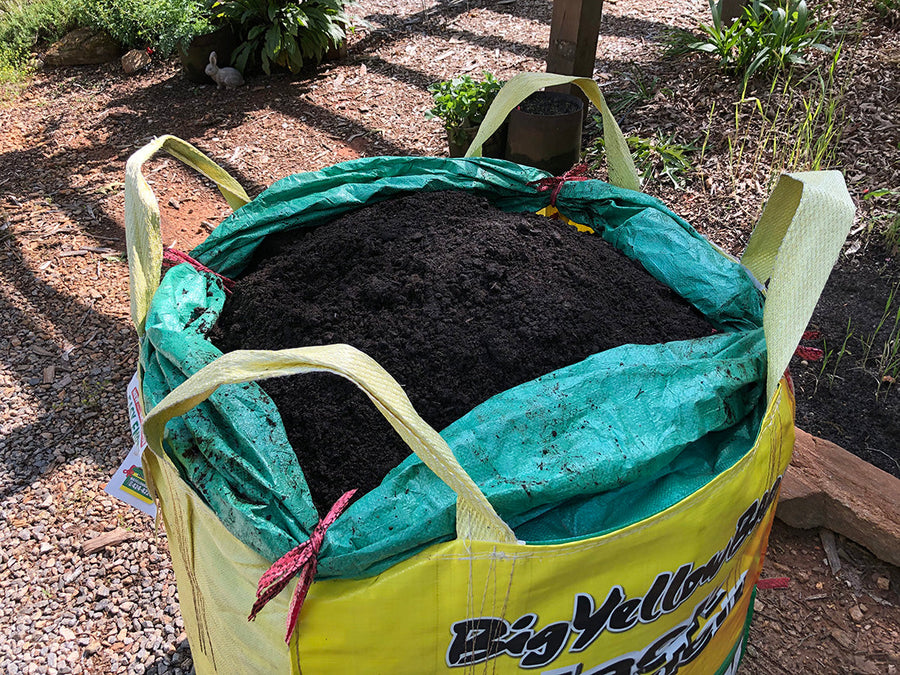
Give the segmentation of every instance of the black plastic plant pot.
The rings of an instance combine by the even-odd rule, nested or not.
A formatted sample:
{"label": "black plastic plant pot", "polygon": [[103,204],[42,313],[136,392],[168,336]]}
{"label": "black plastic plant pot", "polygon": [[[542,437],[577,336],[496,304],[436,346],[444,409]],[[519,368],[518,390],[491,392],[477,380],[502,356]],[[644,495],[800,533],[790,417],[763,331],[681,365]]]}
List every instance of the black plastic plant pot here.
{"label": "black plastic plant pot", "polygon": [[[479,127],[464,127],[446,131],[450,158],[463,157],[477,134]],[[489,137],[482,147],[482,156],[494,158],[503,159],[506,145],[507,124],[505,122],[496,132]]]}
{"label": "black plastic plant pot", "polygon": [[577,163],[580,157],[584,102],[576,96],[557,92],[538,91],[531,95],[509,114],[505,158],[511,161],[541,169],[560,176]]}
{"label": "black plastic plant pot", "polygon": [[217,62],[219,67],[229,66],[232,52],[238,47],[239,41],[233,26],[227,25],[211,33],[194,37],[188,45],[178,46],[182,64],[182,70],[185,76],[189,81],[199,84],[214,84],[213,80],[205,73],[205,69],[209,62],[210,53],[215,51],[217,55]]}

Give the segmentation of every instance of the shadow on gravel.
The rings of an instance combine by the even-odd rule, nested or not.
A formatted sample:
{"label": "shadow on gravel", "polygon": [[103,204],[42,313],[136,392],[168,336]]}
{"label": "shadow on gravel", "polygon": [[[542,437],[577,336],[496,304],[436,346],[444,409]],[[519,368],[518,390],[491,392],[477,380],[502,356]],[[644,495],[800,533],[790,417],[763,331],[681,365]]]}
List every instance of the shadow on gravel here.
{"label": "shadow on gravel", "polygon": [[[10,237],[0,247],[0,271],[4,285],[0,293],[0,335],[0,363],[21,382],[28,395],[24,400],[18,401],[0,441],[0,500],[10,497],[61,462],[76,456],[92,458],[99,466],[113,470],[130,443],[126,420],[108,410],[124,411],[123,388],[129,377],[135,352],[133,334],[128,323],[100,312],[38,279],[22,260],[20,242]],[[118,424],[122,432],[104,433],[103,438],[122,438],[121,448],[97,442],[98,429]],[[106,360],[98,356],[101,351],[113,359]]]}

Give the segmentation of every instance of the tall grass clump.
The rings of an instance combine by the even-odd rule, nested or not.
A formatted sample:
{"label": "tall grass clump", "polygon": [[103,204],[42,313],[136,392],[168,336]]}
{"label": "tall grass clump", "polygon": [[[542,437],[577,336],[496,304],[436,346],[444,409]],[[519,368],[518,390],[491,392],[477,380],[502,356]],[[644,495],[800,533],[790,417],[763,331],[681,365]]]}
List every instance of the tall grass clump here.
{"label": "tall grass clump", "polygon": [[839,76],[837,69],[842,49],[840,45],[833,52],[829,61],[803,76],[794,70],[775,74],[767,89],[752,96],[745,81],[740,99],[734,103],[733,129],[726,138],[731,178],[736,185],[740,176],[764,174],[765,187],[770,188],[779,175],[789,172],[821,170],[838,167],[838,151],[845,127],[845,112],[848,78]]}

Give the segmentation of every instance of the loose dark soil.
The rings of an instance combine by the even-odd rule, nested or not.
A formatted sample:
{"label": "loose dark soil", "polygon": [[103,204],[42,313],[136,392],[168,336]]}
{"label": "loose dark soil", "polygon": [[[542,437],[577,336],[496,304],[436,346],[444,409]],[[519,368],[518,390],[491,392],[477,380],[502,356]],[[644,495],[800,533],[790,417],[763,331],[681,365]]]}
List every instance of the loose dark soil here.
{"label": "loose dark soil", "polygon": [[897,321],[900,316],[900,270],[891,256],[874,247],[854,259],[844,260],[832,273],[808,328],[820,335],[803,343],[823,349],[823,360],[803,362],[796,356],[791,366],[797,393],[797,426],[815,435],[830,440],[883,470],[900,478],[900,387],[896,381],[900,367],[900,350],[890,354],[900,336]]}
{"label": "loose dark soil", "polygon": [[[334,343],[349,343],[372,355],[398,380],[425,421],[440,430],[494,394],[626,342],[646,344],[708,336],[713,330],[695,309],[597,236],[580,232],[563,222],[531,214],[505,213],[492,208],[485,200],[460,192],[418,194],[364,208],[316,230],[270,237],[230,298],[211,337],[224,352],[239,348],[270,349]],[[317,509],[324,513],[345,490],[359,487],[362,493],[372,489],[410,452],[359,389],[336,376],[323,374],[274,379],[260,383],[277,405],[310,486]]]}
{"label": "loose dark soil", "polygon": [[522,112],[534,115],[552,116],[569,114],[577,111],[579,107],[577,103],[571,99],[552,95],[545,92],[537,92],[527,97],[517,108]]}

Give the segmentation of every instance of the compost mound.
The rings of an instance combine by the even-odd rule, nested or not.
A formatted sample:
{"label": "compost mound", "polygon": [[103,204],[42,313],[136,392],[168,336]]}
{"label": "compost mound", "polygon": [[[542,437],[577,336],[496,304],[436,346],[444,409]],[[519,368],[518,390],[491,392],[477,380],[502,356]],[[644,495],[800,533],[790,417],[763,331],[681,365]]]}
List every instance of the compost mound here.
{"label": "compost mound", "polygon": [[[466,192],[420,193],[367,206],[321,227],[269,236],[238,283],[210,337],[223,352],[239,349],[276,349],[347,342],[372,356],[399,381],[422,418],[440,430],[491,396],[603,350],[629,343],[645,344],[709,336],[714,330],[693,307],[595,234],[582,233],[564,222],[528,213],[505,213]],[[364,394],[353,385],[333,374],[308,374],[259,382],[277,406],[320,513],[325,513],[347,489],[360,488],[360,495],[373,488],[411,452]]]}

